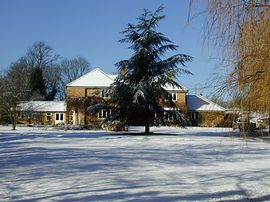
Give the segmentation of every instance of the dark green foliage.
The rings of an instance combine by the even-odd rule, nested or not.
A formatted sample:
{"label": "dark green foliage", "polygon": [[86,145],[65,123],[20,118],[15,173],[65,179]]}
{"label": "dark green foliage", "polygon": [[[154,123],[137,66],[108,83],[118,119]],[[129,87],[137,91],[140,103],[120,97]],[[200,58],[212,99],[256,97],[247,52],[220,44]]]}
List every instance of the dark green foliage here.
{"label": "dark green foliage", "polygon": [[46,96],[46,89],[45,80],[43,76],[43,72],[41,68],[39,67],[37,67],[33,69],[30,75],[29,83],[32,95],[33,94],[38,93],[40,95],[44,97]]}
{"label": "dark green foliage", "polygon": [[[179,54],[166,58],[167,51],[173,51],[177,49],[176,45],[156,29],[160,20],[164,19],[165,16],[160,14],[163,10],[162,6],[153,13],[147,10],[138,18],[138,22],[136,25],[128,24],[126,29],[122,32],[124,37],[120,42],[130,44],[129,48],[133,51],[131,58],[119,62],[115,65],[118,67],[119,73],[118,77],[112,87],[113,91],[112,96],[112,100],[116,108],[114,113],[118,114],[117,118],[129,124],[136,125],[145,125],[145,133],[149,133],[149,129],[150,125],[158,125],[164,123],[164,109],[161,105],[161,101],[168,97],[168,93],[164,88],[164,86],[169,85],[180,87],[173,79],[180,73],[190,73],[185,67],[185,62],[190,61],[192,57],[184,54]],[[184,126],[185,122],[182,115],[179,110],[174,110],[169,113],[173,113],[178,120],[178,124]],[[184,68],[178,67],[180,64]],[[171,104],[176,109],[172,102]]]}
{"label": "dark green foliage", "polygon": [[37,100],[54,100],[56,94],[58,90],[58,82],[60,79],[60,71],[56,63],[59,57],[57,54],[55,54],[52,48],[41,41],[39,41],[34,43],[32,47],[29,48],[26,54],[23,58],[28,67],[31,71],[29,78],[29,84],[32,94],[32,99]]}
{"label": "dark green foliage", "polygon": [[45,99],[47,101],[53,101],[56,95],[58,90],[57,87],[57,83],[53,83],[53,84],[46,94]]}
{"label": "dark green foliage", "polygon": [[[133,51],[132,57],[127,60],[122,60],[116,64],[120,72],[123,67],[127,69],[127,73],[118,77],[114,90],[117,103],[122,111],[122,114],[126,119],[129,124],[133,123],[143,125],[145,126],[145,132],[148,133],[150,125],[156,125],[160,123],[164,123],[164,109],[161,105],[161,101],[168,97],[168,92],[164,88],[165,85],[180,86],[172,79],[179,73],[190,73],[187,69],[178,67],[179,64],[185,67],[185,62],[190,61],[191,57],[187,55],[181,54],[174,55],[168,58],[164,58],[167,51],[176,50],[177,46],[165,36],[156,30],[158,26],[159,21],[165,18],[165,16],[160,14],[163,10],[162,6],[153,13],[147,10],[138,18],[138,23],[135,25],[129,24],[126,29],[122,32],[125,37],[119,42],[131,44],[129,48]],[[186,125],[178,110],[174,110],[175,115],[178,119],[180,125]]]}

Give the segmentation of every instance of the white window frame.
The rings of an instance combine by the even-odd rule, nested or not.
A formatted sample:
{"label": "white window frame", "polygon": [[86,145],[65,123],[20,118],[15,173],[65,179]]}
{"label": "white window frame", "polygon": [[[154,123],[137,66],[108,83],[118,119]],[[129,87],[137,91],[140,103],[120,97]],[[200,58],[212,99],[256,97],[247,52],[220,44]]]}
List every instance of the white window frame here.
{"label": "white window frame", "polygon": [[102,89],[101,92],[101,97],[104,98],[110,98],[110,94],[109,96],[110,90],[108,89]]}
{"label": "white window frame", "polygon": [[55,116],[55,120],[58,121],[63,121],[64,119],[64,113],[56,113]]}
{"label": "white window frame", "polygon": [[191,117],[193,121],[198,121],[199,119],[199,113],[197,112],[191,112]]}
{"label": "white window frame", "polygon": [[[172,122],[176,120],[176,117],[173,115],[165,111],[164,114],[164,120]],[[166,117],[167,115],[167,119]]]}
{"label": "white window frame", "polygon": [[[177,93],[176,92],[173,92],[171,93],[172,101],[177,101]],[[175,98],[175,99],[174,100],[174,98]]]}
{"label": "white window frame", "polygon": [[[168,97],[165,98],[165,101],[177,101],[177,92],[167,92],[169,93]],[[174,100],[174,98],[175,98],[175,99]]]}
{"label": "white window frame", "polygon": [[53,114],[49,112],[47,113],[46,114],[46,121],[51,121],[52,115]]}
{"label": "white window frame", "polygon": [[106,110],[102,109],[98,112],[97,116],[98,114],[98,119],[103,119],[108,118],[111,114],[111,110],[107,109]]}

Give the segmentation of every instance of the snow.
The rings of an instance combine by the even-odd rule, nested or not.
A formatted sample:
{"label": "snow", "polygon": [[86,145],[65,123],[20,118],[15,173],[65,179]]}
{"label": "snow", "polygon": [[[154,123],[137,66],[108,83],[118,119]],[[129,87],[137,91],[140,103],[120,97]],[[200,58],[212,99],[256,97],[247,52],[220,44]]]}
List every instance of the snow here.
{"label": "snow", "polygon": [[27,111],[44,112],[66,112],[66,102],[64,101],[26,101],[28,102],[24,102],[20,103],[19,108],[20,111]]}
{"label": "snow", "polygon": [[202,96],[194,95],[187,95],[187,100],[188,110],[191,111],[225,111],[225,108],[224,108],[213,102]]}
{"label": "snow", "polygon": [[178,84],[181,86],[177,87],[179,86],[174,86],[170,84],[168,84],[164,86],[164,89],[167,91],[171,91],[184,92],[188,92],[188,89],[182,85]]}
{"label": "snow", "polygon": [[115,76],[111,75],[108,75],[100,69],[98,68],[95,69],[91,71],[74,81],[68,84],[67,83],[67,87],[105,87],[103,88],[108,87],[114,82]]}
{"label": "snow", "polygon": [[116,79],[118,75],[116,74],[107,74],[107,76],[108,76],[113,80],[115,80]]}
{"label": "snow", "polygon": [[[74,87],[104,87],[102,88],[108,87],[112,84],[117,77],[117,75],[115,74],[107,74],[100,69],[98,68],[95,69],[82,76],[76,80],[71,82],[72,83],[67,84],[67,86]],[[189,90],[180,84],[180,87],[173,86],[168,84],[169,85],[164,86],[164,89],[170,91],[175,91],[186,92]]]}
{"label": "snow", "polygon": [[14,132],[5,127],[0,127],[0,201],[133,201],[242,201],[270,201],[270,149],[268,140],[253,138],[245,140],[238,137],[238,132],[234,132],[230,129],[220,128],[190,128],[184,129],[164,127],[150,129],[159,134],[147,136],[134,134],[142,131],[143,127],[132,127],[129,131],[130,135],[124,135],[118,132],[94,131],[63,131],[52,128],[32,128],[20,127]]}

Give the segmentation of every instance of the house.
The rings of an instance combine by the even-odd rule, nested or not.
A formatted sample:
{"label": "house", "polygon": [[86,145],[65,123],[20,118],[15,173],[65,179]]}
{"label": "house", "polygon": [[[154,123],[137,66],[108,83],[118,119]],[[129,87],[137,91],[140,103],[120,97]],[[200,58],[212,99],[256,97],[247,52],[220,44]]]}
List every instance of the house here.
{"label": "house", "polygon": [[[83,76],[72,82],[67,85],[67,123],[71,124],[90,125],[94,125],[99,123],[110,114],[108,112],[101,110],[96,116],[90,116],[85,113],[86,109],[91,102],[90,101],[88,105],[84,103],[87,102],[87,98],[94,96],[106,99],[108,98],[108,90],[110,86],[114,81],[117,75],[111,74],[107,74],[98,68],[91,71]],[[188,116],[192,125],[211,126],[217,125],[223,121],[226,109],[213,102],[202,96],[192,95],[188,95],[188,89],[181,85],[179,87],[168,85],[163,88],[171,94],[171,98],[175,103],[178,109],[180,110]],[[70,102],[70,100],[77,100],[79,104],[75,105],[74,106],[74,102]],[[167,110],[171,110],[168,107]],[[81,102],[79,101],[81,98]]]}
{"label": "house", "polygon": [[[39,114],[35,120],[37,120],[44,124],[50,123],[55,125],[61,122],[74,125],[86,125],[94,127],[98,126],[105,117],[109,116],[110,112],[102,109],[97,115],[91,115],[86,113],[86,109],[93,104],[98,103],[101,99],[105,100],[109,100],[109,88],[116,78],[117,74],[108,74],[97,68],[66,85],[67,89],[67,97],[66,102],[40,102],[40,106],[36,103],[30,102],[29,105],[33,104],[35,106],[32,111]],[[181,85],[179,87],[168,85],[163,88],[170,93],[172,101],[174,101],[179,110],[189,117],[190,121],[193,125],[209,126],[218,125],[218,122],[224,119],[225,109],[202,96],[192,95],[188,95],[188,89]],[[164,103],[165,110],[170,110],[170,108],[166,108],[166,104]],[[27,110],[22,110],[22,112],[27,112]],[[173,117],[168,117],[166,118],[170,119]]]}
{"label": "house", "polygon": [[66,102],[64,101],[31,101],[27,102],[22,102],[18,107],[19,115],[18,113],[19,123],[32,124],[51,125],[66,124]]}
{"label": "house", "polygon": [[93,70],[74,81],[68,84],[67,85],[67,123],[77,125],[95,125],[93,126],[99,125],[100,122],[109,115],[106,111],[102,110],[95,116],[86,114],[86,109],[92,104],[98,102],[98,98],[109,99],[109,89],[108,89],[113,82],[117,75],[113,74],[108,74],[104,73],[101,69],[97,68]]}
{"label": "house", "polygon": [[226,115],[226,109],[222,107],[208,99],[201,95],[187,95],[186,98],[187,102],[188,114],[190,121],[192,125],[207,126],[217,126],[222,124]]}

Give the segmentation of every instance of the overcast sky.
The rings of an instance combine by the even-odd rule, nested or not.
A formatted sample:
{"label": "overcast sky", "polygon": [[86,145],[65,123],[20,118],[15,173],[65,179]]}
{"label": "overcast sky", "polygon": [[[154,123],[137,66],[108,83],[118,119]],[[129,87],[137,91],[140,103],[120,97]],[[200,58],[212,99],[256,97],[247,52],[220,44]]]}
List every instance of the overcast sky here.
{"label": "overcast sky", "polygon": [[186,64],[194,75],[183,75],[179,78],[179,82],[194,92],[199,93],[202,91],[194,89],[202,87],[204,83],[213,71],[216,61],[213,55],[214,51],[203,45],[202,32],[203,16],[196,18],[191,24],[187,24],[189,4],[189,0],[0,0],[0,71],[8,68],[9,64],[25,54],[28,48],[36,41],[43,41],[52,47],[57,54],[64,58],[79,56],[85,57],[91,64],[92,68],[99,67],[109,74],[116,71],[115,63],[123,59],[127,59],[131,56],[131,52],[127,49],[128,45],[119,43],[118,40],[123,37],[120,33],[128,23],[136,23],[136,18],[142,13],[144,8],[154,11],[161,5],[165,6],[164,14],[167,16],[160,24],[159,31],[163,33],[176,44],[179,45],[178,51],[169,54],[183,53],[188,54],[194,57],[194,61]]}

